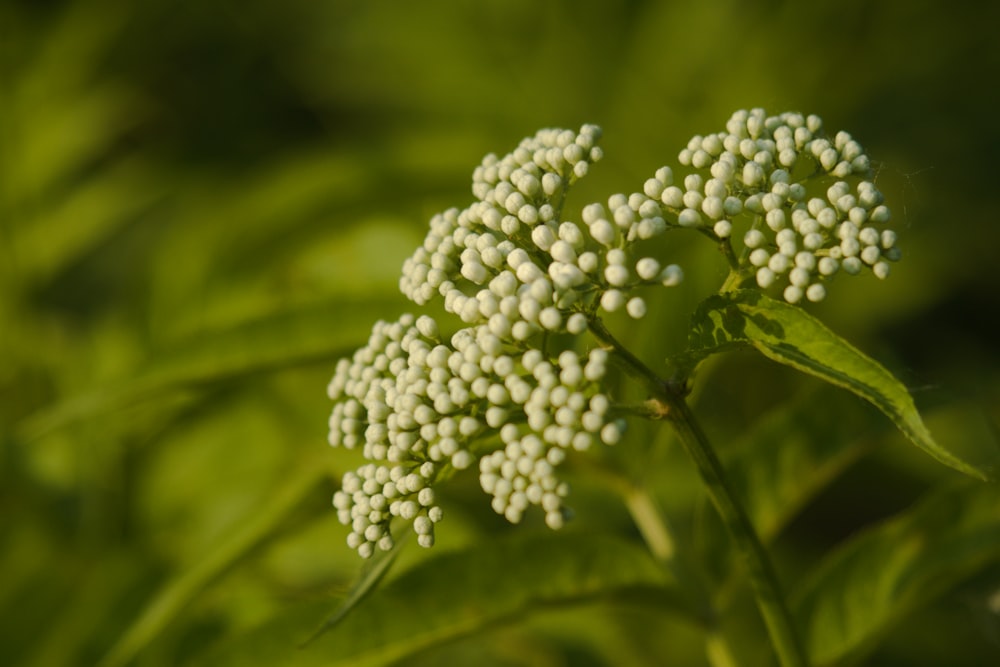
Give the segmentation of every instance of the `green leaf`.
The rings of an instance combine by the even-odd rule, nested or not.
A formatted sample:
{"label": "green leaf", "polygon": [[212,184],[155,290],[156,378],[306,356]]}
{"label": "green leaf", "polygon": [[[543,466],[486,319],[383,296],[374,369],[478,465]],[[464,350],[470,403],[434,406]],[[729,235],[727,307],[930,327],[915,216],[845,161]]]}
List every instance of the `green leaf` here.
{"label": "green leaf", "polygon": [[134,95],[117,78],[107,76],[107,63],[123,36],[133,25],[138,8],[125,7],[115,12],[95,12],[80,3],[69,3],[53,13],[43,25],[33,19],[18,20],[17,12],[0,16],[5,29],[5,48],[0,56],[3,84],[4,102],[0,114],[4,129],[4,149],[0,154],[0,171],[4,176],[4,194],[16,203],[43,202],[61,186],[70,182],[75,174],[93,167],[103,157],[123,151],[119,140],[136,123],[138,116]]}
{"label": "green leaf", "polygon": [[902,617],[986,567],[1000,563],[1000,485],[967,483],[934,494],[906,514],[857,537],[840,548],[825,561],[795,597],[793,607],[797,617],[802,619],[810,655],[817,664],[829,664],[865,647]]}
{"label": "green leaf", "polygon": [[422,562],[373,593],[332,629],[301,650],[296,648],[330,603],[314,603],[292,608],[287,613],[205,655],[200,663],[217,667],[246,664],[347,666],[382,665],[523,616],[535,608],[578,603],[608,596],[644,591],[653,595],[658,603],[669,608],[680,608],[661,568],[639,544],[602,534],[517,534],[511,539],[481,543],[469,548],[443,553]]}
{"label": "green leaf", "polygon": [[149,166],[137,158],[121,160],[71,189],[64,196],[41,207],[26,221],[10,232],[10,242],[19,260],[19,280],[26,285],[41,283],[77,262],[130,224],[165,195]]}
{"label": "green leaf", "polygon": [[199,333],[169,349],[160,351],[148,365],[120,384],[96,388],[92,391],[57,404],[30,417],[20,425],[19,435],[26,440],[33,440],[65,425],[160,396],[166,393],[234,379],[251,374],[271,371],[333,358],[350,352],[350,347],[363,342],[370,333],[375,314],[397,311],[403,304],[401,296],[357,302],[332,301],[284,313],[273,313],[264,318],[247,322],[219,331]]}
{"label": "green leaf", "polygon": [[[804,392],[761,417],[727,451],[725,458],[726,475],[736,495],[742,502],[763,543],[769,543],[818,495],[879,441],[874,436],[884,424],[880,414],[870,409],[858,410],[856,397],[826,385],[818,385],[817,390]],[[721,522],[711,513],[696,527],[700,558],[720,574],[733,574],[729,538]],[[842,419],[843,411],[853,408],[858,418]]]}
{"label": "green leaf", "polygon": [[856,419],[842,419],[844,411],[852,409],[853,397],[822,385],[817,391],[805,392],[758,421],[740,442],[734,443],[732,457],[726,460],[727,476],[740,497],[745,500],[747,510],[763,541],[770,541],[811,499],[875,445],[876,421],[882,423],[877,413],[871,410],[859,411]]}
{"label": "green leaf", "polygon": [[352,586],[347,598],[340,603],[336,609],[322,624],[313,635],[303,642],[303,647],[311,643],[338,624],[363,600],[371,593],[388,572],[395,561],[396,557],[407,542],[412,528],[408,527],[396,535],[393,547],[388,551],[379,551],[365,566]]}
{"label": "green leaf", "polygon": [[165,584],[122,635],[116,644],[100,663],[104,667],[115,667],[129,663],[135,655],[172,623],[191,601],[236,562],[272,534],[326,474],[325,468],[314,460],[302,466],[286,483],[276,490],[267,503],[253,519],[236,530],[214,550],[193,566],[179,573]]}
{"label": "green leaf", "polygon": [[891,419],[907,438],[937,460],[957,470],[981,479],[989,479],[988,468],[964,460],[935,441],[924,424],[907,390],[888,370],[841,338],[799,307],[771,299],[755,290],[740,290],[725,294],[712,296],[701,304],[693,317],[687,357],[681,365],[689,371],[703,358],[733,346],[752,346],[769,358],[848,390],[870,402]]}

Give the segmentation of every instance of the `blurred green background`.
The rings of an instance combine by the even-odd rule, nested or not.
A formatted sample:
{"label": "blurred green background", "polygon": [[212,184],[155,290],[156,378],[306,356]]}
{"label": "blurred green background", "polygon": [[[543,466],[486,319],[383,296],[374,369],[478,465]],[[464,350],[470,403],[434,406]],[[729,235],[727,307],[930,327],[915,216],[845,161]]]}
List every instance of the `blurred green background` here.
{"label": "blurred green background", "polygon": [[[12,665],[93,665],[115,648],[110,664],[178,665],[299,599],[322,600],[344,590],[359,565],[328,505],[339,474],[357,461],[326,448],[326,382],[336,360],[364,341],[373,319],[394,317],[408,307],[396,290],[400,263],[420,241],[432,213],[470,202],[470,171],[488,151],[503,153],[542,126],[603,125],[606,157],[573,195],[576,206],[635,189],[661,164],[671,164],[691,134],[720,130],[733,110],[755,106],[820,114],[830,130],[847,129],[870,151],[905,253],[888,281],[841,279],[813,312],[905,380],[940,442],[966,452],[994,451],[1000,406],[997,174],[1000,4],[937,1],[663,2],[292,0],[257,4],[224,0],[3,0],[0,4],[0,619],[0,662]],[[856,404],[845,417],[879,445],[821,493],[779,543],[787,568],[803,568],[840,539],[907,506],[932,486],[957,478],[915,450]],[[1000,572],[989,570],[899,626],[869,664],[982,664],[1000,655],[1000,618],[988,595],[1000,587]],[[758,415],[816,384],[749,355],[737,355],[709,372],[697,408],[723,442],[737,437]],[[690,279],[681,291],[665,296],[644,330],[626,336],[653,363],[679,347],[693,305],[717,288],[726,271],[721,259],[693,238],[675,246]],[[438,530],[442,550],[503,526],[466,524]],[[701,660],[697,639],[682,633],[671,640],[686,659]],[[622,514],[588,498],[585,487],[577,501],[582,514]],[[696,489],[692,471],[680,463],[672,496]],[[483,505],[489,500],[458,485],[454,500]],[[566,652],[550,651],[551,664],[575,664]]]}

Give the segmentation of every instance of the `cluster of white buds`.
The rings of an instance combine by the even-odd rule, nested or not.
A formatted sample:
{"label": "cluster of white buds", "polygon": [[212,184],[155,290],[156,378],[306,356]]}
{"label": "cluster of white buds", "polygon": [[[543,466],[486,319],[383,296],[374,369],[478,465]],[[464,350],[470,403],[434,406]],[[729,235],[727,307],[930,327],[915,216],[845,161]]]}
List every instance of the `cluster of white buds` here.
{"label": "cluster of white buds", "polygon": [[668,227],[658,209],[644,208],[619,195],[612,198],[613,221],[609,221],[601,205],[590,205],[583,211],[583,224],[561,220],[561,209],[568,188],[589,171],[589,165],[602,157],[599,127],[585,124],[579,131],[546,129],[527,139],[501,159],[489,154],[473,174],[473,193],[479,199],[465,210],[452,209],[433,217],[423,245],[404,264],[400,287],[406,296],[421,306],[440,294],[447,309],[468,324],[484,324],[499,338],[523,342],[542,331],[579,334],[587,329],[589,316],[599,308],[609,312],[624,308],[632,317],[641,318],[647,310],[644,300],[629,293],[638,286],[655,284],[676,285],[683,276],[676,264],[662,267],[654,257],[634,258],[634,242],[662,233]]}
{"label": "cluster of white buds", "polygon": [[547,360],[539,350],[520,348],[502,340],[483,325],[459,330],[445,343],[433,318],[405,315],[394,323],[377,322],[367,345],[339,363],[327,390],[335,405],[330,418],[330,445],[361,449],[368,463],[345,475],[333,501],[341,522],[352,527],[347,543],[365,557],[394,546],[389,524],[395,516],[412,522],[420,545],[428,547],[434,543],[434,524],[443,517],[434,493],[434,483],[454,471],[470,467],[490,445],[489,439],[499,431],[506,448],[484,459],[498,464],[481,463],[481,484],[494,498],[495,509],[515,523],[529,503],[543,506],[549,526],[561,525],[566,484],[558,480],[554,471],[569,449],[586,450],[596,436],[609,445],[618,441],[625,423],[610,419],[608,398],[597,391],[606,369],[606,352],[595,348],[583,364],[575,351],[563,351],[555,361]]}
{"label": "cluster of white buds", "polygon": [[[828,140],[818,117],[792,113],[770,116],[756,109],[734,113],[722,133],[694,137],[680,154],[680,163],[695,170],[675,186],[673,170],[662,166],[638,193],[612,195],[606,203],[584,206],[579,223],[561,219],[566,192],[601,156],[599,127],[585,124],[579,131],[544,129],[501,158],[489,154],[473,174],[474,204],[433,216],[425,241],[404,264],[399,288],[420,306],[437,297],[467,325],[445,341],[431,317],[406,315],[393,323],[377,322],[367,345],[339,363],[328,390],[335,404],[330,420],[330,445],[361,449],[367,463],[345,477],[333,500],[340,520],[353,528],[347,542],[365,557],[394,546],[389,523],[396,517],[412,522],[422,547],[434,544],[434,526],[443,516],[433,491],[436,482],[479,461],[480,482],[495,511],[516,524],[531,505],[541,507],[550,528],[562,526],[568,514],[562,503],[569,489],[554,473],[570,451],[586,451],[594,443],[617,444],[625,427],[600,389],[609,354],[598,346],[581,357],[574,337],[594,327],[601,313],[623,310],[635,320],[646,315],[646,302],[634,292],[642,286],[679,284],[681,268],[642,253],[643,243],[672,228],[695,228],[724,245],[740,278],[754,276],[759,287],[783,286],[787,302],[824,299],[824,281],[839,271],[856,274],[866,265],[881,279],[899,256],[894,232],[881,228],[890,215],[870,177],[870,159],[846,132]],[[730,245],[737,221],[748,224],[739,261]]]}
{"label": "cluster of white buds", "polygon": [[538,350],[528,350],[522,355],[521,365],[534,381],[534,386],[523,378],[514,381],[510,398],[511,402],[524,402],[520,407],[527,421],[528,431],[511,422],[500,428],[500,437],[505,446],[480,459],[480,482],[483,490],[493,496],[492,507],[512,523],[518,523],[529,505],[541,506],[546,514],[546,523],[553,529],[561,528],[567,515],[561,502],[568,492],[568,486],[558,481],[552,472],[565,458],[568,450],[587,451],[597,439],[610,446],[618,443],[624,429],[624,421],[607,419],[610,402],[606,395],[594,391],[606,371],[607,352],[599,347],[591,351],[584,365],[574,351],[564,351],[555,363],[546,361]]}
{"label": "cluster of white buds", "polygon": [[679,155],[680,164],[696,169],[675,186],[672,169],[664,167],[645,183],[643,193],[631,195],[662,205],[667,216],[679,226],[696,228],[728,244],[740,219],[749,220],[749,228],[743,235],[742,267],[752,266],[760,288],[783,287],[783,297],[789,302],[822,300],[826,295],[825,281],[841,270],[854,275],[867,266],[880,279],[889,274],[889,262],[900,259],[894,231],[883,228],[891,216],[872,178],[870,158],[847,132],[839,132],[831,139],[824,133],[821,118],[789,112],[770,117],[761,109],[737,111],[727,122],[725,131],[692,138]]}

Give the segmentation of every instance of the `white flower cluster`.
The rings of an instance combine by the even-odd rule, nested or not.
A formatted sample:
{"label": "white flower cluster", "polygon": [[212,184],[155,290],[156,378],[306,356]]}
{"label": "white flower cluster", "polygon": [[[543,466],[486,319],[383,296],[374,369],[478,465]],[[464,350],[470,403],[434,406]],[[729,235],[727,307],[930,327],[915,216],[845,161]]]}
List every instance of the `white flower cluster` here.
{"label": "white flower cluster", "polygon": [[[560,528],[568,514],[562,503],[569,489],[554,473],[569,451],[585,451],[594,443],[616,444],[624,429],[599,386],[605,375],[608,352],[598,347],[581,358],[571,337],[543,338],[540,333],[580,335],[592,327],[600,313],[623,310],[635,320],[644,317],[647,305],[635,289],[649,285],[677,285],[683,277],[680,268],[643,254],[641,243],[675,227],[694,228],[724,244],[739,277],[754,277],[761,288],[783,285],[787,302],[824,299],[824,281],[839,271],[855,274],[867,265],[881,279],[899,256],[894,232],[881,228],[890,216],[869,176],[870,160],[846,132],[826,139],[819,118],[789,112],[774,117],[758,109],[734,113],[724,132],[691,139],[679,162],[696,170],[675,186],[672,169],[662,166],[639,192],[584,206],[579,223],[560,218],[566,192],[601,156],[599,127],[585,124],[579,131],[544,129],[501,158],[489,154],[473,174],[474,204],[433,216],[425,241],[404,264],[399,288],[419,306],[442,296],[445,309],[468,325],[445,342],[432,318],[406,315],[393,323],[377,322],[367,345],[339,363],[328,390],[335,403],[330,420],[330,445],[361,449],[367,463],[345,477],[333,500],[340,520],[353,528],[347,542],[364,557],[393,546],[389,523],[396,517],[411,521],[422,547],[434,544],[434,526],[443,516],[434,494],[434,483],[479,461],[480,482],[495,511],[516,524],[530,506],[542,507],[549,527]],[[741,259],[736,260],[729,244],[735,221],[749,219]],[[564,351],[546,355],[553,346]],[[815,197],[816,183],[825,190]]]}
{"label": "white flower cluster", "polygon": [[513,523],[518,523],[529,505],[541,506],[545,510],[548,527],[559,529],[567,517],[561,501],[568,494],[568,486],[553,475],[554,468],[564,460],[568,450],[586,451],[597,439],[611,446],[618,442],[624,429],[623,420],[608,421],[609,400],[605,394],[593,392],[593,385],[602,379],[606,371],[607,351],[595,347],[583,365],[575,352],[565,350],[554,364],[545,360],[538,350],[527,350],[522,357],[521,363],[525,371],[530,372],[535,384],[522,378],[513,382],[510,393],[511,401],[520,402],[529,428],[527,432],[513,423],[502,425],[499,436],[506,446],[480,459],[480,482],[483,490],[493,496],[492,508]]}
{"label": "white flower cluster", "polygon": [[668,217],[683,227],[698,228],[725,242],[734,232],[734,222],[740,215],[751,218],[750,229],[743,234],[744,251],[741,265],[752,265],[759,287],[784,286],[783,297],[792,304],[801,300],[820,301],[826,296],[825,281],[841,270],[854,275],[867,266],[881,279],[889,274],[889,262],[900,259],[894,231],[880,228],[890,220],[890,213],[871,178],[871,161],[858,143],[845,132],[838,132],[831,141],[824,132],[820,117],[789,112],[769,117],[763,109],[737,111],[727,122],[725,132],[693,137],[679,155],[680,164],[697,169],[675,185],[672,171],[665,166],[645,183],[643,193],[631,195],[633,199],[649,198],[640,205],[662,204]]}
{"label": "white flower cluster", "polygon": [[459,330],[447,344],[440,339],[437,325],[431,317],[406,315],[394,323],[377,322],[367,345],[339,363],[327,391],[335,404],[330,419],[330,445],[361,449],[368,463],[345,475],[333,501],[341,522],[352,527],[347,543],[364,557],[393,547],[389,524],[395,516],[412,522],[420,545],[428,547],[434,543],[434,525],[443,516],[434,494],[434,483],[454,470],[469,468],[480,455],[476,448],[489,447],[488,438],[499,430],[505,448],[481,459],[481,486],[494,497],[493,508],[515,523],[530,503],[544,507],[548,525],[558,528],[563,519],[562,501],[568,487],[556,477],[555,470],[569,449],[586,450],[596,437],[611,445],[619,440],[624,423],[610,420],[608,398],[596,390],[605,373],[607,352],[596,348],[583,364],[575,352],[565,350],[553,363],[536,349],[523,349],[505,342],[484,325]]}
{"label": "white flower cluster", "polygon": [[501,159],[489,154],[473,174],[473,193],[479,200],[464,210],[451,209],[433,217],[423,245],[404,264],[400,286],[403,293],[420,306],[440,294],[446,308],[468,324],[482,324],[503,340],[525,341],[541,331],[581,334],[588,326],[588,316],[599,307],[609,312],[624,308],[633,318],[642,318],[647,308],[642,298],[628,294],[637,286],[660,283],[675,286],[683,277],[676,265],[662,267],[654,257],[632,258],[634,241],[660,234],[668,227],[658,209],[643,208],[619,195],[612,198],[613,222],[609,221],[600,204],[586,207],[582,224],[560,220],[561,207],[568,188],[587,173],[591,163],[601,158],[599,127],[586,124],[578,131],[547,129],[523,140],[515,150]]}

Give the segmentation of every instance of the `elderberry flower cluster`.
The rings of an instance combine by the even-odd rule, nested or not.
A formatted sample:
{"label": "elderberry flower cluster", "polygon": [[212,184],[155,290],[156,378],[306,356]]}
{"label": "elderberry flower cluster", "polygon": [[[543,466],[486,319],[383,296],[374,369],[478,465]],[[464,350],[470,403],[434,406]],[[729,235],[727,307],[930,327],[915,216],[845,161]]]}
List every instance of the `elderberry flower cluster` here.
{"label": "elderberry flower cluster", "polygon": [[635,257],[635,241],[662,234],[668,226],[658,210],[630,209],[624,197],[611,222],[599,204],[584,209],[583,224],[560,219],[562,206],[568,187],[588,173],[590,165],[602,157],[599,127],[585,124],[579,131],[548,129],[522,141],[514,151],[501,158],[489,154],[473,174],[473,192],[478,201],[463,210],[453,208],[433,217],[424,243],[404,264],[400,286],[403,294],[421,306],[437,295],[443,296],[445,308],[469,324],[484,324],[499,338],[526,341],[541,331],[580,334],[587,330],[588,318],[599,308],[609,312],[624,308],[636,320],[646,314],[646,302],[629,292],[644,284],[678,285],[683,275],[677,265],[662,266],[652,257]]}
{"label": "elderberry flower cluster", "polygon": [[726,124],[725,131],[693,137],[679,155],[680,164],[695,169],[675,186],[672,171],[665,166],[644,184],[644,195],[663,205],[680,226],[697,228],[728,244],[738,217],[750,218],[750,228],[744,234],[740,268],[752,271],[759,288],[782,287],[785,300],[793,304],[801,300],[820,301],[826,297],[826,281],[840,271],[855,275],[867,267],[881,280],[889,274],[889,263],[900,258],[894,230],[884,228],[891,215],[873,181],[870,158],[847,132],[838,132],[832,139],[825,134],[820,117],[791,112],[769,117],[763,109],[736,111]]}
{"label": "elderberry flower cluster", "polygon": [[523,349],[499,338],[484,326],[461,329],[445,342],[432,317],[405,315],[395,322],[377,322],[366,346],[339,362],[327,392],[335,404],[330,420],[330,445],[361,449],[368,463],[345,475],[333,501],[340,521],[352,529],[347,543],[365,557],[394,546],[389,524],[395,516],[411,522],[422,546],[429,547],[434,543],[434,526],[444,514],[437,503],[433,485],[442,477],[471,466],[498,430],[503,447],[480,460],[481,485],[493,498],[494,509],[516,524],[529,504],[543,507],[548,525],[559,528],[566,517],[562,502],[569,489],[555,473],[569,449],[584,451],[596,440],[616,444],[625,425],[609,419],[609,399],[597,390],[606,370],[606,352],[597,347],[584,360],[568,349],[551,362],[538,349]]}
{"label": "elderberry flower cluster", "polygon": [[[694,169],[676,184],[672,168],[660,167],[638,193],[612,195],[606,202],[583,206],[579,222],[562,218],[567,190],[602,157],[599,127],[585,124],[578,132],[549,128],[525,139],[506,156],[487,155],[473,174],[474,203],[462,210],[452,208],[433,217],[423,243],[403,265],[400,291],[418,306],[437,299],[467,326],[445,339],[432,317],[405,315],[395,322],[376,322],[367,345],[339,363],[327,390],[334,403],[330,421],[330,445],[360,450],[367,463],[345,475],[333,500],[340,521],[351,528],[347,543],[364,557],[394,547],[389,525],[396,518],[411,522],[422,547],[434,544],[434,526],[444,515],[434,491],[436,483],[478,462],[480,484],[496,512],[516,524],[531,506],[541,507],[549,527],[560,528],[569,514],[563,503],[569,488],[555,473],[570,452],[588,450],[594,443],[617,444],[625,427],[603,389],[609,352],[579,339],[586,331],[606,332],[598,318],[622,310],[636,320],[646,315],[647,303],[635,291],[651,285],[675,286],[683,279],[680,267],[648,255],[645,242],[671,229],[694,228],[721,244],[738,281],[754,278],[759,288],[781,287],[787,302],[823,300],[826,281],[840,271],[854,275],[866,267],[882,279],[899,255],[894,231],[883,228],[890,214],[871,178],[871,162],[856,141],[842,131],[829,140],[818,117],[791,113],[770,116],[758,109],[735,112],[722,132],[693,138],[679,156],[682,165]],[[746,226],[739,258],[731,244],[737,223]]]}

